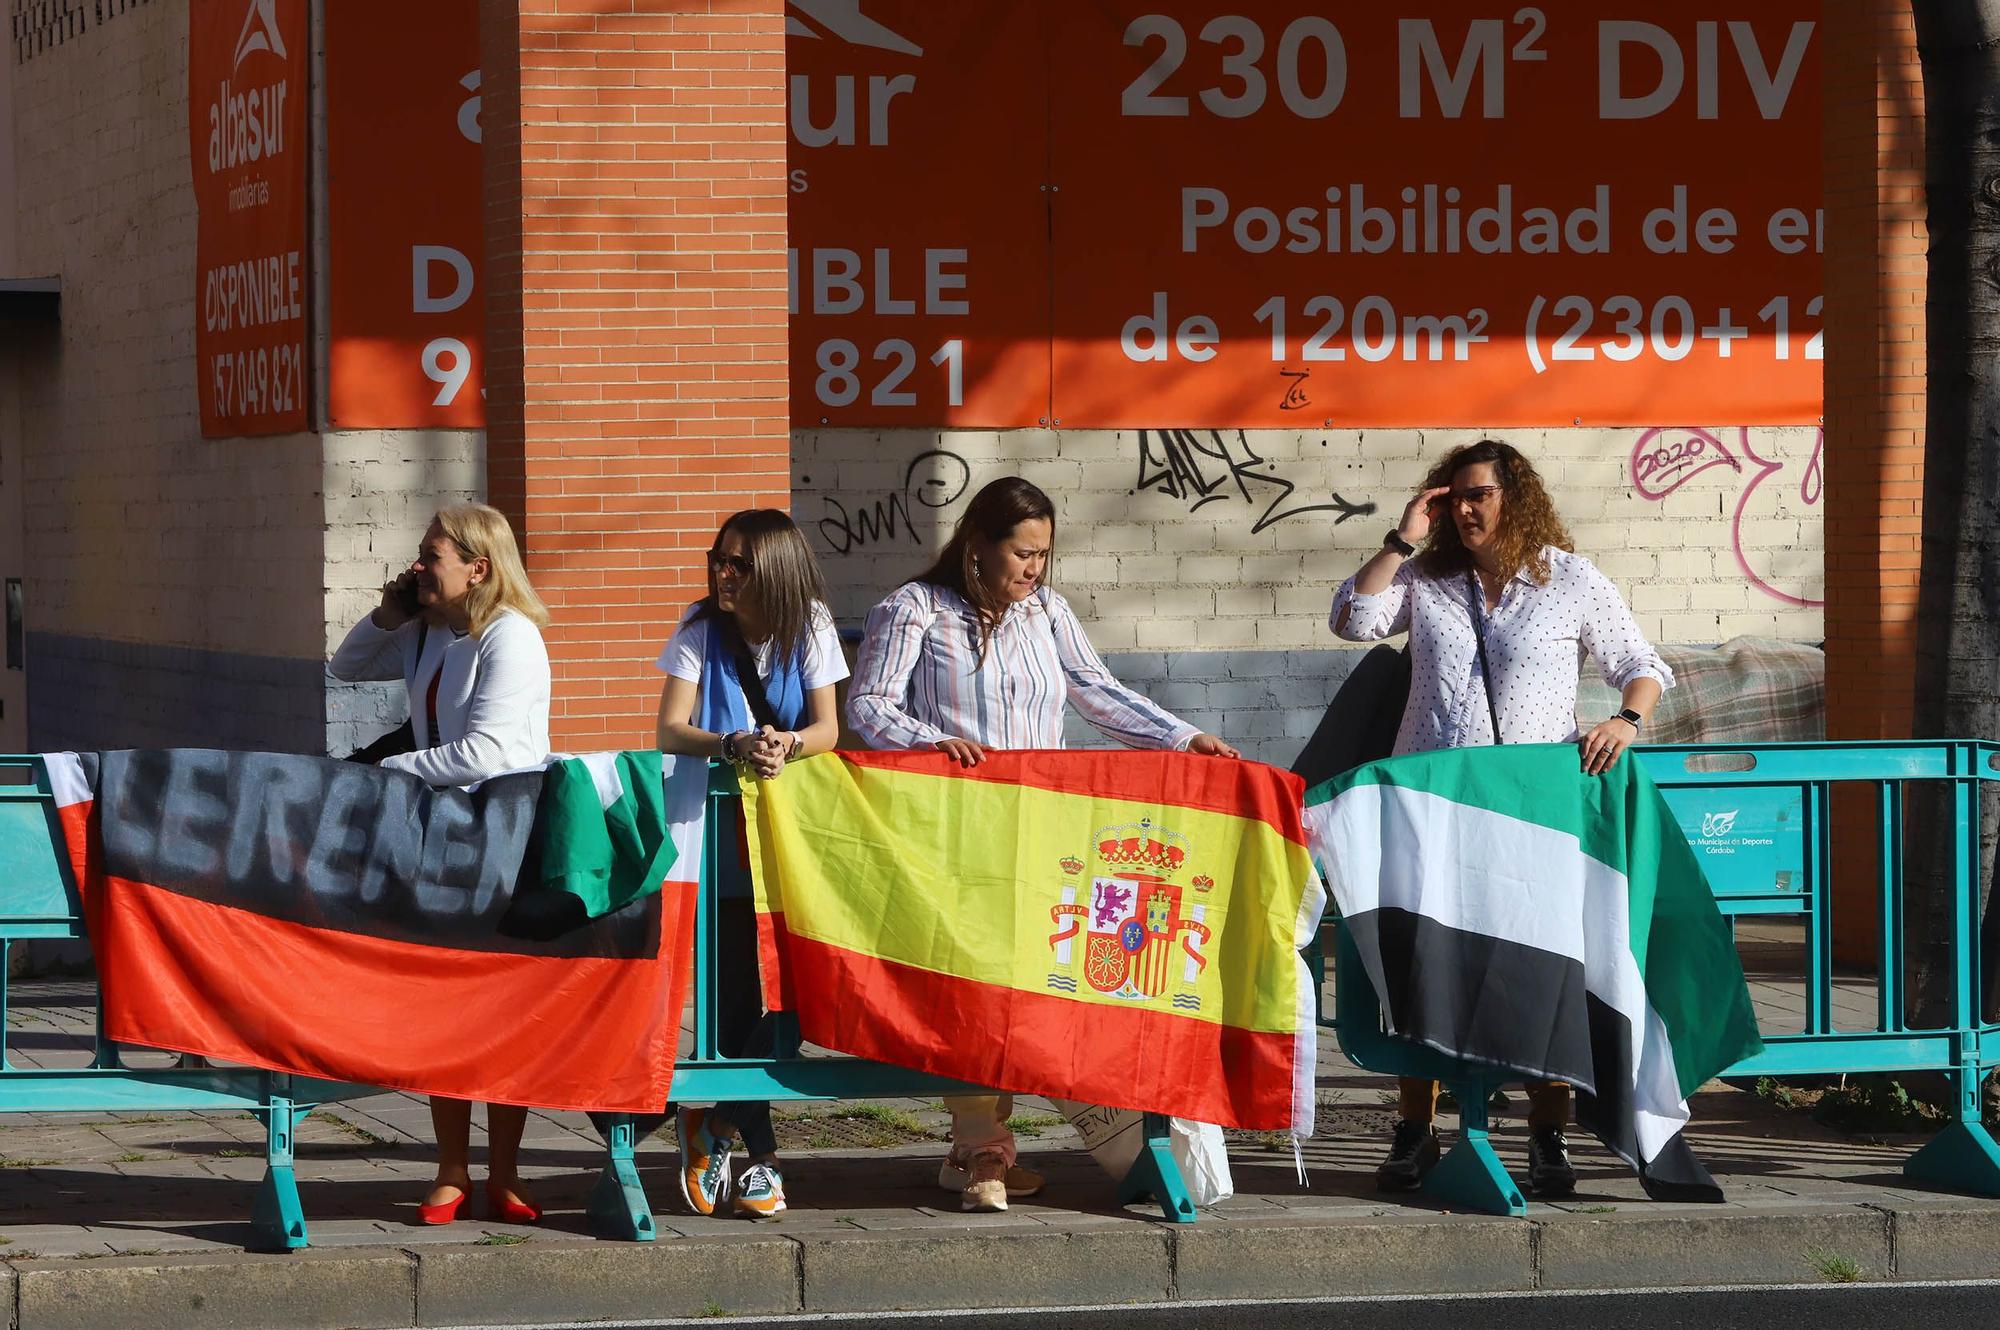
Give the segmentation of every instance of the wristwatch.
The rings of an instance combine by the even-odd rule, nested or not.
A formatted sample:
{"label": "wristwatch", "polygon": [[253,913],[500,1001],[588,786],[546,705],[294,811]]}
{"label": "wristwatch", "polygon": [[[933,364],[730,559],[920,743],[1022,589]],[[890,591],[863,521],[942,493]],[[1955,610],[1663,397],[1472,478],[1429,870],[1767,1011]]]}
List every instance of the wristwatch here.
{"label": "wristwatch", "polygon": [[1616,718],[1623,720],[1632,726],[1636,734],[1640,730],[1643,720],[1641,714],[1630,708],[1623,708],[1616,713]]}
{"label": "wristwatch", "polygon": [[1385,536],[1383,543],[1385,547],[1393,549],[1405,558],[1413,556],[1416,551],[1415,546],[1401,536],[1399,530],[1392,527]]}

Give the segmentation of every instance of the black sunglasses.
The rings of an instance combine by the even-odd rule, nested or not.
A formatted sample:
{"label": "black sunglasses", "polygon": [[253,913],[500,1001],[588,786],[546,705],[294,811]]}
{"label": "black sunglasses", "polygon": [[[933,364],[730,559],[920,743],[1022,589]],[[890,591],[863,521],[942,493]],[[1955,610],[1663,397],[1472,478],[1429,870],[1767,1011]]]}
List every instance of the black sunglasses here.
{"label": "black sunglasses", "polygon": [[707,557],[709,567],[713,572],[730,571],[741,577],[748,577],[754,572],[753,560],[740,556],[725,554],[717,550],[710,550]]}

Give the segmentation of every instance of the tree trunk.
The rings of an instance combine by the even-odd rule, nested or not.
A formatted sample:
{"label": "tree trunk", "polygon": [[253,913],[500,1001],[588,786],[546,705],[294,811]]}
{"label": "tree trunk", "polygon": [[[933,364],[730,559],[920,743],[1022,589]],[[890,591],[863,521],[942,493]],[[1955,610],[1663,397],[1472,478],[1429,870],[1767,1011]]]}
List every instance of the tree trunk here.
{"label": "tree trunk", "polygon": [[[1925,95],[1929,243],[1927,411],[1917,646],[1915,732],[1918,737],[2000,738],[2000,0],[1912,0]],[[1954,851],[1948,799],[1936,788],[1911,791],[1906,862],[1913,1015],[1922,1024],[1943,1024],[1951,1017]],[[1982,849],[1974,872],[1991,861],[2000,822],[2000,786],[1988,783],[1981,806]],[[1987,1006],[1994,1005],[1993,966],[1988,966]]]}

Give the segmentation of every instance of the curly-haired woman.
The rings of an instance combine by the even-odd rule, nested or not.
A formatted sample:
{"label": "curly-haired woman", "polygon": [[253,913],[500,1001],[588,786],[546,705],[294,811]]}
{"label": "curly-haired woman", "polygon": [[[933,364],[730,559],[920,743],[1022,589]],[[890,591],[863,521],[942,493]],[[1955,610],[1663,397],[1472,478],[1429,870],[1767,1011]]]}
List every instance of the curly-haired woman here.
{"label": "curly-haired woman", "polygon": [[[1334,634],[1351,641],[1372,641],[1409,631],[1413,678],[1394,751],[1397,755],[1503,742],[1578,742],[1585,772],[1606,772],[1633,741],[1673,675],[1640,631],[1613,584],[1588,560],[1572,552],[1572,542],[1537,471],[1515,448],[1501,441],[1483,440],[1452,451],[1435,466],[1378,552],[1336,591],[1329,619]],[[1405,1078],[1390,1157],[1376,1170],[1379,1190],[1415,1189],[1441,1154],[1435,1128],[1436,1082]],[[1569,1088],[1560,1082],[1529,1086],[1529,1184],[1541,1196],[1567,1195],[1576,1184],[1563,1133],[1570,1111]],[[1578,666],[1587,652],[1609,684],[1621,690],[1621,710],[1581,734],[1575,722]]]}

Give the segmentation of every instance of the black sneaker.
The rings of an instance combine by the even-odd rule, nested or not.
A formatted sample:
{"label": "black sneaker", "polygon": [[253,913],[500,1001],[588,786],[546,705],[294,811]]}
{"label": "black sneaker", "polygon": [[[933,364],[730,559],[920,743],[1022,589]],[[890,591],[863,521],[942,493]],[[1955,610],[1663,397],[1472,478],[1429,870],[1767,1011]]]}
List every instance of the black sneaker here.
{"label": "black sneaker", "polygon": [[1438,1134],[1431,1124],[1399,1119],[1395,1127],[1390,1154],[1376,1170],[1377,1191],[1398,1192],[1415,1190],[1420,1186],[1425,1176],[1439,1161],[1441,1150]]}
{"label": "black sneaker", "polygon": [[1528,1152],[1528,1184],[1530,1192],[1538,1196],[1557,1198],[1573,1195],[1576,1184],[1576,1176],[1568,1153],[1566,1139],[1562,1130],[1554,1126],[1532,1129]]}

